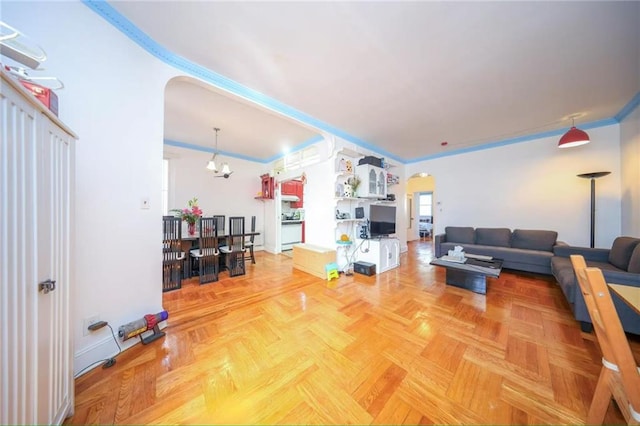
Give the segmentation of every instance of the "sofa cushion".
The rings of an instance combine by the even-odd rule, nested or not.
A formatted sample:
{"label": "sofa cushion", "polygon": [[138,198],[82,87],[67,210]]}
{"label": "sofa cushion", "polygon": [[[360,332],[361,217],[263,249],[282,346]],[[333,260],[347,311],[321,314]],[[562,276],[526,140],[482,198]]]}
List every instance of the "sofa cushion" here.
{"label": "sofa cushion", "polygon": [[637,244],[633,252],[630,259],[628,265],[627,271],[633,273],[640,273],[640,244]]}
{"label": "sofa cushion", "polygon": [[455,227],[449,226],[445,228],[446,237],[446,241],[449,242],[472,244],[475,242],[475,233],[474,228],[470,227]]}
{"label": "sofa cushion", "polygon": [[573,268],[570,259],[566,257],[555,256],[551,258],[551,267],[553,274],[561,288],[568,302],[572,305],[575,303],[575,294],[577,285]]}
{"label": "sofa cushion", "polygon": [[615,266],[626,271],[632,254],[636,246],[640,241],[640,239],[629,237],[617,237],[613,243],[609,255],[609,262]]}
{"label": "sofa cushion", "polygon": [[506,247],[510,247],[511,235],[511,230],[507,228],[476,228],[476,237],[475,242],[479,245],[491,246]]}
{"label": "sofa cushion", "polygon": [[511,247],[525,249],[547,251],[553,251],[553,247],[556,243],[557,237],[557,232],[553,231],[539,230],[530,230],[514,229],[511,241]]}

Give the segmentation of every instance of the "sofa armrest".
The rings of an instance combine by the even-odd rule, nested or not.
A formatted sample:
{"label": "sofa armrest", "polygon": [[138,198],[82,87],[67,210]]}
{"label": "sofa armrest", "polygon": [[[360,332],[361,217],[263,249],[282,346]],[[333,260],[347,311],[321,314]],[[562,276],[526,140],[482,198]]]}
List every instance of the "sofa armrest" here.
{"label": "sofa armrest", "polygon": [[446,235],[447,234],[443,233],[442,234],[438,234],[434,236],[435,255],[436,259],[444,255],[442,252],[441,243],[447,242],[446,241]]}
{"label": "sofa armrest", "polygon": [[555,248],[556,247],[567,247],[569,246],[568,243],[567,243],[563,241],[556,241],[556,243],[554,245],[554,250]]}
{"label": "sofa armrest", "polygon": [[608,262],[609,255],[610,249],[589,248],[585,247],[569,246],[560,246],[556,245],[553,249],[554,255],[562,257],[568,257],[573,254],[582,255],[587,261],[591,261]]}
{"label": "sofa armrest", "polygon": [[607,283],[615,284],[619,284],[631,286],[636,287],[640,287],[640,273],[621,272],[615,271],[602,270],[604,278]]}

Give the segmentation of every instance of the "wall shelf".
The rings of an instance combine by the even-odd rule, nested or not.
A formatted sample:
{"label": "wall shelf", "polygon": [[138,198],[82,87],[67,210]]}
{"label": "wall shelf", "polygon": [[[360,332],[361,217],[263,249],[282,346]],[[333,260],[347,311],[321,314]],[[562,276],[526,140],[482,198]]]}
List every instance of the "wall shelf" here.
{"label": "wall shelf", "polygon": [[364,219],[357,219],[353,218],[355,219],[335,219],[336,223],[341,223],[356,222],[360,222],[366,220]]}

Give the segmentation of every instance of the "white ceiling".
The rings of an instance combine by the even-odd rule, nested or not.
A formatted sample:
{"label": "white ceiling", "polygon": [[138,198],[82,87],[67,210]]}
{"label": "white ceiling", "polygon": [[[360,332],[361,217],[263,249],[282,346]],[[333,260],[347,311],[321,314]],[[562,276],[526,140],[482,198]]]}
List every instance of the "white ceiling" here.
{"label": "white ceiling", "polygon": [[288,149],[292,149],[301,143],[311,140],[318,135],[317,131],[310,129],[291,119],[282,116],[250,102],[216,89],[207,83],[187,77],[182,77],[170,80],[165,91],[165,139],[182,144],[205,146],[213,151],[216,141],[214,127],[219,128],[217,152],[234,155],[257,161],[261,161],[279,156]]}
{"label": "white ceiling", "polygon": [[165,138],[187,143],[213,146],[213,126],[220,127],[219,149],[263,161],[281,154],[283,138],[295,145],[306,141],[324,129],[406,161],[498,141],[566,128],[572,123],[567,117],[577,114],[576,125],[586,125],[612,118],[640,92],[640,2],[269,2],[110,1],[110,5],[168,51],[246,87],[242,95],[292,113],[295,118],[306,122],[303,126],[224,92],[190,80],[174,80],[167,86]]}

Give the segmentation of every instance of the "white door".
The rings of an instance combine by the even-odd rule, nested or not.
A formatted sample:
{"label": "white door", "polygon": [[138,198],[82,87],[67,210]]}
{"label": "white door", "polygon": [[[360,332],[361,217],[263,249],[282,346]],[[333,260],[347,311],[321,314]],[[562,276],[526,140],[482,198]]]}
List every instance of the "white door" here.
{"label": "white door", "polygon": [[413,201],[413,194],[407,194],[406,199],[407,197],[407,209],[406,207],[408,225],[407,232],[407,240],[410,241],[416,240],[418,237],[418,231],[416,225],[417,221],[415,221],[416,214]]}

